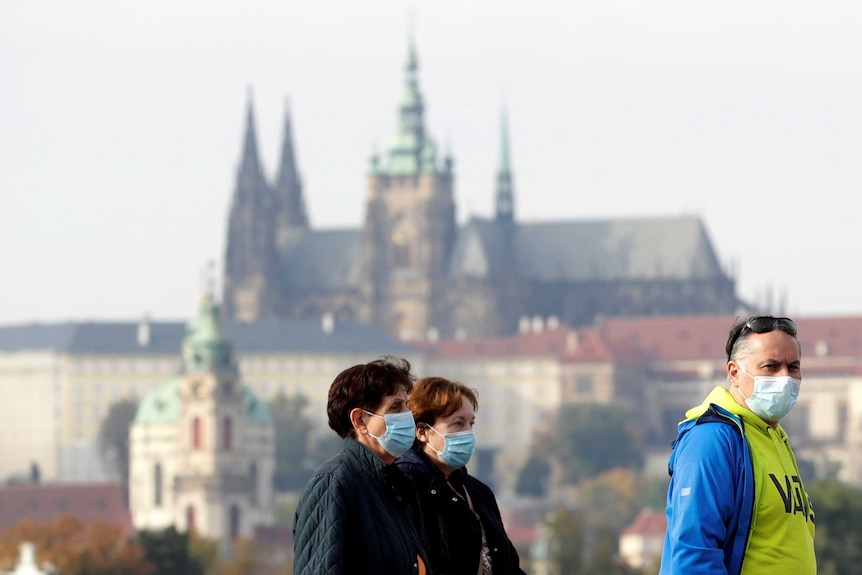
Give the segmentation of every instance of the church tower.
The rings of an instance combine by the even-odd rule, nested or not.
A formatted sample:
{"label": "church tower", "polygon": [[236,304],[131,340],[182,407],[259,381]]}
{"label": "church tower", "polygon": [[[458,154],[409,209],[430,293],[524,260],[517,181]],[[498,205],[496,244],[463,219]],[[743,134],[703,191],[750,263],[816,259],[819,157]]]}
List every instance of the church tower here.
{"label": "church tower", "polygon": [[208,290],[202,299],[198,317],[189,322],[182,346],[182,370],[180,375],[153,391],[141,402],[130,432],[130,506],[135,529],[161,529],[171,526],[219,542],[225,551],[236,537],[252,537],[257,527],[272,525],[272,479],[275,467],[274,431],[269,406],[242,384],[230,341],[222,330],[212,291]]}
{"label": "church tower", "polygon": [[362,279],[363,315],[403,339],[423,340],[430,329],[435,328],[434,313],[443,290],[446,267],[456,232],[455,205],[453,197],[452,159],[448,157],[439,162],[436,143],[426,133],[424,123],[424,107],[418,84],[418,65],[413,39],[409,41],[403,92],[399,105],[397,134],[384,160],[373,155],[368,178],[366,218],[363,234],[363,275]]}
{"label": "church tower", "polygon": [[[253,105],[250,94],[247,106],[245,136],[242,155],[236,178],[236,184],[230,208],[224,270],[224,311],[228,317],[246,321],[274,315],[278,310],[280,291],[276,242],[276,229],[278,209],[278,202],[267,182],[259,158]],[[285,181],[291,180],[290,175],[284,174]]]}

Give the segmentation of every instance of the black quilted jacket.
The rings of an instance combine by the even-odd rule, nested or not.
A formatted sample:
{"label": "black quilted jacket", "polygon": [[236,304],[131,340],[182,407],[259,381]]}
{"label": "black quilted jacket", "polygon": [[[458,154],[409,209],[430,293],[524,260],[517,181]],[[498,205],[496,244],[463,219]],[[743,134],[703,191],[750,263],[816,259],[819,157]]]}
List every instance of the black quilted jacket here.
{"label": "black quilted jacket", "polygon": [[[479,523],[463,497],[458,497],[448,485],[442,473],[424,453],[411,449],[394,463],[412,479],[419,496],[419,506],[416,511],[411,507],[411,514],[431,562],[430,567],[434,575],[477,575],[481,543],[481,532]],[[476,512],[481,518],[491,552],[493,575],[526,575],[520,567],[517,552],[506,534],[495,496],[489,487],[467,473],[465,469],[458,469],[451,474],[450,481],[460,492],[466,486]]]}
{"label": "black quilted jacket", "polygon": [[306,486],[298,504],[294,525],[294,575],[409,575],[418,573],[418,556],[428,563],[404,506],[415,502],[415,494],[406,486],[410,484],[394,465],[387,465],[375,454],[352,438],[346,438],[340,453],[319,468]]}

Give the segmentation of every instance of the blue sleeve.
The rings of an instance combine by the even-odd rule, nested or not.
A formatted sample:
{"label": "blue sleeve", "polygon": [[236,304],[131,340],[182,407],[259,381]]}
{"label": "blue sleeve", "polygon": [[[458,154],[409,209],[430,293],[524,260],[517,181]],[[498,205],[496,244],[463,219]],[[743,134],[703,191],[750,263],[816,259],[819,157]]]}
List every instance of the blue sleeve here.
{"label": "blue sleeve", "polygon": [[297,506],[294,525],[294,575],[337,575],[343,573],[344,566],[345,512],[340,484],[330,473],[313,477],[307,486]]}
{"label": "blue sleeve", "polygon": [[672,456],[672,474],[668,490],[666,514],[668,523],[662,558],[661,575],[728,575],[725,554],[731,535],[729,528],[737,515],[736,494],[743,466],[740,435],[732,426],[720,423],[705,423],[692,427],[678,442]]}

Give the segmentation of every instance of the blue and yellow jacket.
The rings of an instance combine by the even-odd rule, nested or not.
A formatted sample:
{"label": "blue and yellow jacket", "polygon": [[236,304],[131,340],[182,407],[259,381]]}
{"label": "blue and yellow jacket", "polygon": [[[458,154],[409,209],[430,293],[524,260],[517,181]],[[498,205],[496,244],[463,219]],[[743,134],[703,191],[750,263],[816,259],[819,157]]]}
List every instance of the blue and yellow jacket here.
{"label": "blue and yellow jacket", "polygon": [[[719,386],[712,390],[702,404],[688,411],[685,420],[679,424],[668,466],[671,477],[667,501],[667,531],[663,551],[660,575],[698,574],[707,575],[738,575],[742,574],[753,526],[757,521],[757,511],[762,506],[768,475],[764,474],[763,464],[753,460],[750,439],[747,435],[746,423],[750,425],[749,433],[761,433],[765,423],[735,401],[727,388]],[[800,479],[797,494],[804,507],[798,519],[803,525],[810,520],[810,536],[807,529],[802,529],[805,541],[798,561],[805,573],[816,572],[813,556],[813,515]],[[779,441],[789,466],[798,474],[798,469],[789,447]],[[756,572],[771,575],[773,570],[759,564]],[[757,560],[745,570],[751,573]],[[763,549],[764,544],[762,540],[755,548]],[[761,540],[770,534],[758,533]],[[786,439],[784,432],[779,429],[778,433]]]}

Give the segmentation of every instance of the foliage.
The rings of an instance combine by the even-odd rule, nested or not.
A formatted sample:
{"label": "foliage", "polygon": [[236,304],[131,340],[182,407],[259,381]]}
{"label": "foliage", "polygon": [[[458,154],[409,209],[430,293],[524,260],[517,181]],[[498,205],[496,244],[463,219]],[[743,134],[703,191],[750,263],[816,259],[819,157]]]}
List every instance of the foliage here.
{"label": "foliage", "polygon": [[275,429],[276,465],[274,484],[277,491],[301,491],[317,467],[339,450],[342,442],[340,438],[332,434],[317,442],[312,440],[311,431],[315,426],[304,413],[309,401],[303,396],[289,396],[279,393],[270,404]]}
{"label": "foliage", "polygon": [[275,525],[288,528],[292,528],[299,497],[296,495],[276,495],[274,513]]}
{"label": "foliage", "polygon": [[136,415],[138,407],[137,401],[133,399],[122,399],[112,404],[99,429],[98,442],[100,452],[105,460],[114,467],[124,486],[128,488],[129,472],[129,433],[131,425]]}
{"label": "foliage", "polygon": [[0,534],[0,565],[16,561],[21,543],[28,541],[35,545],[38,563],[49,561],[61,575],[114,575],[118,573],[125,575],[154,575],[154,567],[146,558],[144,550],[139,544],[124,538],[121,527],[101,522],[85,523],[68,516],[58,516],[49,522],[22,521],[8,528]]}
{"label": "foliage", "polygon": [[631,417],[626,410],[614,406],[594,404],[563,405],[558,412],[554,433],[547,440],[550,451],[562,466],[562,481],[575,483],[618,467],[641,468],[643,461],[642,446],[635,428],[630,422]]}
{"label": "foliage", "polygon": [[862,531],[859,527],[862,523],[862,489],[827,480],[819,480],[806,487],[815,513],[816,528],[815,545],[819,573],[837,575],[862,574]]}
{"label": "foliage", "polygon": [[602,520],[592,520],[582,513],[559,507],[545,521],[545,532],[548,539],[548,574],[553,575],[635,575],[639,572],[621,563],[617,558],[618,531]]}
{"label": "foliage", "polygon": [[204,575],[205,560],[192,553],[190,537],[185,533],[178,532],[173,526],[166,529],[158,531],[141,531],[137,533],[136,540],[144,550],[146,557],[155,567],[154,575]]}
{"label": "foliage", "polygon": [[311,430],[313,426],[303,412],[308,403],[307,399],[301,396],[294,396],[288,397],[280,392],[271,403],[271,410],[275,429],[276,463],[274,482],[276,490],[282,491],[297,490],[302,488],[311,476],[314,467],[309,463],[309,439]]}
{"label": "foliage", "polygon": [[618,468],[580,483],[580,492],[581,511],[595,523],[602,522],[609,528],[619,531],[629,523],[642,508],[642,498],[644,479],[628,469]]}
{"label": "foliage", "polygon": [[551,469],[547,459],[533,453],[527,460],[519,472],[515,490],[519,495],[539,497],[544,496],[547,492]]}

